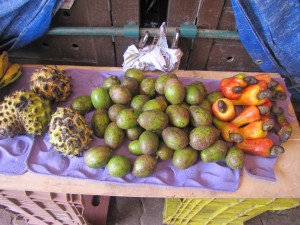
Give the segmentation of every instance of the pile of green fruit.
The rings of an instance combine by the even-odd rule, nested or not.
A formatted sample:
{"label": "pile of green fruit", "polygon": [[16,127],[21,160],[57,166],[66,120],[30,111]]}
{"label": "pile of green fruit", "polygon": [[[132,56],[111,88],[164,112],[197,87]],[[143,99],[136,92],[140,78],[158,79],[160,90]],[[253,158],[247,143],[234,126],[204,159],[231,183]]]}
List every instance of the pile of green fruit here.
{"label": "pile of green fruit", "polygon": [[[128,69],[125,73],[125,77],[121,80],[116,76],[111,76],[105,79],[101,87],[96,88],[92,91],[90,96],[80,96],[71,103],[71,108],[82,114],[86,113],[95,108],[91,122],[93,134],[99,138],[104,138],[105,146],[95,146],[87,150],[84,155],[85,162],[88,167],[95,168],[107,167],[109,174],[115,177],[122,177],[130,172],[137,177],[145,177],[151,175],[159,161],[171,159],[175,168],[182,169],[188,168],[196,163],[199,159],[204,162],[216,162],[225,158],[229,167],[234,169],[241,168],[243,163],[243,155],[234,148],[228,150],[226,144],[220,137],[220,131],[212,125],[212,117],[211,106],[213,102],[222,97],[221,93],[215,91],[208,94],[204,83],[197,81],[185,86],[177,76],[173,73],[164,74],[156,78],[146,77],[139,69]],[[113,152],[121,146],[126,138],[130,140],[128,147],[128,151],[137,157],[133,163],[125,156],[116,154]]]}

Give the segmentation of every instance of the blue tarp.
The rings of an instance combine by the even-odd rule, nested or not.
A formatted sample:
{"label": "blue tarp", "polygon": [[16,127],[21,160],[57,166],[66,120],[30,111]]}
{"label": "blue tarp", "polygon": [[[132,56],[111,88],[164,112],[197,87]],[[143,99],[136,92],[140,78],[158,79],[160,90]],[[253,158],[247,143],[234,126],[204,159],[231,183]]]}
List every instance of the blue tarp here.
{"label": "blue tarp", "polygon": [[241,41],[249,54],[264,72],[273,72],[280,73],[284,78],[293,98],[300,99],[300,0],[232,0],[232,4],[236,22]]}
{"label": "blue tarp", "polygon": [[4,50],[10,51],[11,50],[20,48],[24,46],[37,39],[47,32],[50,26],[51,20],[53,16],[63,1],[64,0],[0,0],[0,53]]}

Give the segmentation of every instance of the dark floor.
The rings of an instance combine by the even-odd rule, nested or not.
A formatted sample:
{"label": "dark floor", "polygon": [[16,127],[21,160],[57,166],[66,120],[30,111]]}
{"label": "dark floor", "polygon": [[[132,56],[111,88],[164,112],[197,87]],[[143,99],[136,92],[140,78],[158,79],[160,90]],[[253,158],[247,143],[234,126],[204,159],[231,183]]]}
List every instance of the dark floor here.
{"label": "dark floor", "polygon": [[[163,225],[163,218],[164,200],[159,198],[156,199],[152,198],[139,198],[115,197],[111,197],[108,215],[107,220],[107,225]],[[300,225],[300,219],[299,221],[300,211],[300,206],[295,208],[286,210],[278,211],[270,211],[262,214],[246,222],[245,225]],[[13,214],[3,209],[0,209],[0,225],[28,225],[21,217],[17,217]]]}

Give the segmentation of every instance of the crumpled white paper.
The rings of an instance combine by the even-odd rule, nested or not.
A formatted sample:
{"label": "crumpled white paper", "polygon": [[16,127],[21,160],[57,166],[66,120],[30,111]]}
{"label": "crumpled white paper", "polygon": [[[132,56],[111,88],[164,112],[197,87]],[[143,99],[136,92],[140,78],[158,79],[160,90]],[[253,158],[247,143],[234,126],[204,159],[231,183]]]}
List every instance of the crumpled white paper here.
{"label": "crumpled white paper", "polygon": [[125,52],[123,56],[124,57],[123,68],[124,71],[130,68],[136,68],[145,71],[153,71],[157,70],[165,72],[169,72],[177,70],[179,66],[181,57],[182,57],[183,53],[180,49],[174,49],[168,48],[168,42],[167,44],[165,21],[160,28],[160,36],[153,39],[158,41],[154,44],[148,45],[142,49],[138,49],[135,45],[130,45]]}

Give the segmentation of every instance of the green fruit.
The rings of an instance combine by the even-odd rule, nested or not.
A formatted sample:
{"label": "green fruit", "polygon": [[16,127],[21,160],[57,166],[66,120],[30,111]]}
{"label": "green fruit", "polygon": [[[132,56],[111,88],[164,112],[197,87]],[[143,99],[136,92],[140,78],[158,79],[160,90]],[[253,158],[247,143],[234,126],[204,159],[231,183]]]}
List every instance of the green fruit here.
{"label": "green fruit", "polygon": [[239,148],[235,146],[234,146],[230,148],[229,148],[228,152],[225,158],[226,165],[232,169],[239,169],[243,168],[244,164],[245,156],[244,152]]}
{"label": "green fruit", "polygon": [[111,106],[108,111],[108,115],[110,120],[112,121],[116,121],[116,118],[119,112],[123,109],[128,108],[124,105],[119,104],[115,104]]}
{"label": "green fruit", "polygon": [[213,91],[209,93],[206,97],[206,98],[210,103],[211,105],[216,101],[221,98],[224,98],[224,94],[223,96],[222,92],[218,91]]}
{"label": "green fruit", "polygon": [[140,135],[139,140],[139,147],[142,153],[147,155],[150,154],[151,154],[157,151],[159,145],[159,141],[158,136],[154,133],[150,131],[145,131]]}
{"label": "green fruit", "polygon": [[183,130],[179,128],[175,127],[168,127],[164,129],[162,133],[162,137],[165,144],[170,148],[175,150],[184,148],[188,145],[188,141],[189,142],[187,133]]}
{"label": "green fruit", "polygon": [[157,164],[157,161],[153,156],[149,155],[141,155],[134,161],[133,166],[132,172],[134,176],[139,177],[139,178],[146,177],[152,174]]}
{"label": "green fruit", "polygon": [[165,73],[167,74],[162,74],[158,79],[157,77],[155,84],[155,88],[156,92],[162,95],[164,94],[165,83],[168,82],[166,81],[172,78],[177,78],[176,74],[172,73]]}
{"label": "green fruit", "polygon": [[135,110],[142,111],[142,109],[146,102],[148,102],[150,98],[148,97],[150,96],[144,95],[137,95],[133,97],[130,104],[130,107],[134,109]]}
{"label": "green fruit", "polygon": [[86,151],[84,155],[84,161],[87,166],[91,168],[100,168],[105,166],[111,158],[113,155],[112,151],[111,150],[108,146],[94,146]]}
{"label": "green fruit", "polygon": [[111,76],[105,79],[102,85],[102,87],[106,89],[107,90],[109,90],[111,86],[118,85],[121,83],[119,78],[118,77],[113,75],[114,76]]}
{"label": "green fruit", "polygon": [[200,152],[200,155],[203,162],[217,162],[224,158],[227,152],[227,148],[226,143],[222,140],[217,140],[211,145]]}
{"label": "green fruit", "polygon": [[129,173],[131,169],[131,164],[130,160],[126,157],[121,155],[114,155],[109,161],[107,165],[107,169],[109,174],[114,177],[123,177]]}
{"label": "green fruit", "polygon": [[133,154],[139,156],[137,155],[141,155],[143,154],[141,150],[140,149],[139,144],[139,140],[135,140],[131,141],[128,145],[128,150]]}
{"label": "green fruit", "polygon": [[174,151],[175,150],[170,149],[164,142],[160,142],[158,150],[156,152],[156,157],[162,160],[167,160],[171,158],[172,158]]}
{"label": "green fruit", "polygon": [[109,95],[112,101],[117,104],[121,104],[125,105],[127,104],[131,101],[132,97],[131,93],[130,92],[127,87],[126,87],[122,85],[113,85],[109,90]]}
{"label": "green fruit", "polygon": [[189,123],[189,111],[185,108],[179,105],[169,105],[166,110],[166,114],[168,115],[170,122],[173,126],[180,128],[182,128],[186,127]]}
{"label": "green fruit", "polygon": [[93,132],[93,134],[99,138],[103,138],[104,136],[105,131],[110,122],[111,122],[109,118],[108,114],[106,110],[100,108],[95,111],[92,117],[91,124]]}
{"label": "green fruit", "polygon": [[130,140],[134,140],[138,139],[140,135],[144,130],[142,127],[138,126],[128,129],[126,129],[126,137]]}
{"label": "green fruit", "polygon": [[181,81],[175,78],[172,78],[168,80],[165,85],[164,92],[165,96],[170,103],[174,105],[179,104],[183,102],[185,97],[185,90],[184,86]]}
{"label": "green fruit", "polygon": [[144,78],[140,84],[140,88],[139,93],[145,95],[149,96],[150,98],[154,96],[155,96],[155,79],[153,78],[145,78],[145,80]]}
{"label": "green fruit", "polygon": [[176,168],[181,169],[186,169],[194,165],[197,160],[197,155],[198,155],[196,150],[189,146],[188,147],[181,149],[176,149],[173,155],[173,164]]}
{"label": "green fruit", "polygon": [[121,146],[124,141],[125,136],[124,131],[120,128],[119,128],[115,122],[111,122],[107,127],[104,134],[104,138],[106,145],[108,145],[110,148],[115,149]]}
{"label": "green fruit", "polygon": [[142,109],[142,111],[155,110],[165,111],[166,107],[167,109],[168,104],[166,100],[163,96],[160,96],[154,99],[152,99],[145,103]]}
{"label": "green fruit", "polygon": [[178,105],[184,108],[189,109],[190,106],[185,102],[183,102],[179,104]]}
{"label": "green fruit", "polygon": [[124,109],[119,112],[116,118],[116,122],[117,126],[121,128],[122,129],[129,129],[137,126],[138,124],[137,120],[139,116],[140,113],[139,112],[134,110],[131,108],[126,108],[128,109]]}
{"label": "green fruit", "polygon": [[205,99],[198,105],[201,107],[205,109],[210,112],[212,112],[212,108],[211,110],[212,105],[210,103],[207,99]]}
{"label": "green fruit", "polygon": [[168,124],[169,120],[167,115],[163,112],[159,110],[150,110],[148,111],[142,112],[139,116],[137,122],[138,120],[139,125],[146,130],[154,131],[158,131],[164,129]]}
{"label": "green fruit", "polygon": [[122,80],[121,84],[126,87],[127,87],[127,88],[130,92],[132,95],[133,96],[137,95],[139,92],[139,83],[134,78],[126,77]]}
{"label": "green fruit", "polygon": [[95,88],[91,93],[91,101],[95,109],[103,108],[104,109],[108,109],[111,105],[111,100],[107,90],[101,87],[99,88]]}
{"label": "green fruit", "polygon": [[80,96],[76,98],[72,101],[72,102],[70,106],[72,109],[76,111],[80,114],[85,114],[89,112],[93,109],[93,105],[91,100],[91,96]]}
{"label": "green fruit", "polygon": [[199,81],[200,82],[189,84],[186,88],[186,93],[185,100],[188,104],[193,105],[197,105],[201,103],[204,99],[206,96],[207,92],[205,87],[203,83]]}
{"label": "green fruit", "polygon": [[211,125],[202,125],[195,128],[190,132],[189,136],[190,144],[194,149],[198,150],[202,150],[208,147],[216,141],[220,134],[220,132],[218,129]]}
{"label": "green fruit", "polygon": [[191,122],[194,127],[197,127],[201,125],[208,125],[212,124],[212,116],[211,112],[199,106],[193,105],[194,106],[190,106],[189,109],[190,118]]}
{"label": "green fruit", "polygon": [[141,83],[144,78],[144,74],[141,70],[133,68],[129,68],[131,69],[127,69],[125,73],[125,77],[129,77],[133,78],[139,82],[137,83]]}

